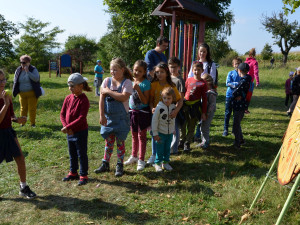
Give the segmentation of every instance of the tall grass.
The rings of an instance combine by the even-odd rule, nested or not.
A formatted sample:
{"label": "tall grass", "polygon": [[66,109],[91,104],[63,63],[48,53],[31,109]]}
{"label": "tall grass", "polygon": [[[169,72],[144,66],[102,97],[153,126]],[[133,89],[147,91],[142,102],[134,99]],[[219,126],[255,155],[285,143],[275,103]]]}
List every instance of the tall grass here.
{"label": "tall grass", "polygon": [[[59,115],[64,98],[69,92],[66,84],[68,75],[64,73],[61,78],[49,78],[47,73],[41,73],[41,82],[47,96],[40,97],[38,105],[37,126],[34,130],[28,125],[21,127],[13,124],[26,157],[28,182],[39,197],[33,200],[29,200],[18,197],[18,179],[15,163],[1,163],[0,168],[0,209],[1,213],[0,224],[182,224],[238,224],[242,215],[247,211],[281,145],[281,139],[289,122],[284,105],[284,84],[290,70],[300,65],[291,65],[291,68],[260,69],[261,87],[255,88],[250,108],[251,113],[242,120],[242,128],[247,143],[240,152],[232,148],[234,136],[223,137],[224,104],[226,88],[224,84],[227,73],[233,68],[220,66],[217,109],[211,128],[211,147],[205,151],[192,145],[193,150],[190,154],[171,157],[173,171],[160,174],[156,173],[152,167],[147,167],[143,172],[137,172],[135,165],[125,167],[125,175],[119,179],[114,176],[114,169],[116,162],[116,150],[113,154],[111,164],[111,172],[99,175],[92,172],[99,165],[103,156],[104,142],[99,133],[98,98],[92,93],[87,93],[91,106],[88,116],[89,130],[88,144],[89,168],[89,184],[79,187],[76,182],[62,182],[61,179],[67,174],[69,166],[66,136],[60,132],[61,126]],[[289,189],[281,186],[274,180],[270,180],[250,217],[244,224],[274,224],[289,193]],[[299,192],[297,193],[284,219],[284,224],[299,224],[300,218]],[[126,159],[131,154],[131,135],[126,140]],[[15,113],[19,113],[18,98],[14,98]],[[146,157],[151,155],[151,144],[148,140]],[[92,85],[93,76],[86,73]]]}

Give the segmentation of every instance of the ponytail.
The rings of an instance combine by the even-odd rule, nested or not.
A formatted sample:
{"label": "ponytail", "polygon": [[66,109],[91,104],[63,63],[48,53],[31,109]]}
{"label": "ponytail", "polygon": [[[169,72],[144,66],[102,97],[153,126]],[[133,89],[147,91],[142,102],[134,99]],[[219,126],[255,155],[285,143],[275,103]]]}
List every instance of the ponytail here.
{"label": "ponytail", "polygon": [[83,84],[83,90],[89,92],[93,91],[92,90],[92,89],[85,80],[82,84]]}

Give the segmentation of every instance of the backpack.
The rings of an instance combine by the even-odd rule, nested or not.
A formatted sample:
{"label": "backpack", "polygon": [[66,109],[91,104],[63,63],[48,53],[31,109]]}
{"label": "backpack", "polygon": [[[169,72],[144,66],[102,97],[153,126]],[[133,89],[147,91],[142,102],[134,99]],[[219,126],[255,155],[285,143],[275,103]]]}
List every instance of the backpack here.
{"label": "backpack", "polygon": [[[216,66],[216,76],[214,86],[217,87],[218,85],[218,70]],[[208,71],[210,74],[212,66],[213,62],[214,63],[212,60],[208,65]]]}

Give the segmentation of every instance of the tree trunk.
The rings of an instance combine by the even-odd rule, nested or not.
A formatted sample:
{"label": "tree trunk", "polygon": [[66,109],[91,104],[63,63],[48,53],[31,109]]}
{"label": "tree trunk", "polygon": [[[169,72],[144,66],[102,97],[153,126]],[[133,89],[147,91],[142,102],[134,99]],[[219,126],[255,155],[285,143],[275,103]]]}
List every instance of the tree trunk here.
{"label": "tree trunk", "polygon": [[286,65],[288,57],[288,53],[283,53],[283,64]]}

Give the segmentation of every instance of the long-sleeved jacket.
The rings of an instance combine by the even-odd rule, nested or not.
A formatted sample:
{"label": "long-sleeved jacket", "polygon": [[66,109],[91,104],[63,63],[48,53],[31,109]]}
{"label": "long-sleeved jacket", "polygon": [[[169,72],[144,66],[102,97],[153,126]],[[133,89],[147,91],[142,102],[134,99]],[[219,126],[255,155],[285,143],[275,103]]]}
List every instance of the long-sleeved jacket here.
{"label": "long-sleeved jacket", "polygon": [[232,93],[237,86],[240,80],[240,77],[237,71],[235,70],[233,70],[229,72],[227,76],[226,83],[227,88],[228,86],[226,93],[226,98],[230,98],[232,97]]}
{"label": "long-sleeved jacket", "polygon": [[300,95],[300,75],[296,75],[293,79],[292,88],[292,94],[295,95]]}
{"label": "long-sleeved jacket", "polygon": [[249,65],[250,69],[248,73],[251,77],[252,78],[251,82],[253,82],[255,77],[256,83],[256,85],[259,85],[259,74],[258,63],[255,58],[251,57],[247,57],[245,63],[247,63]]}

